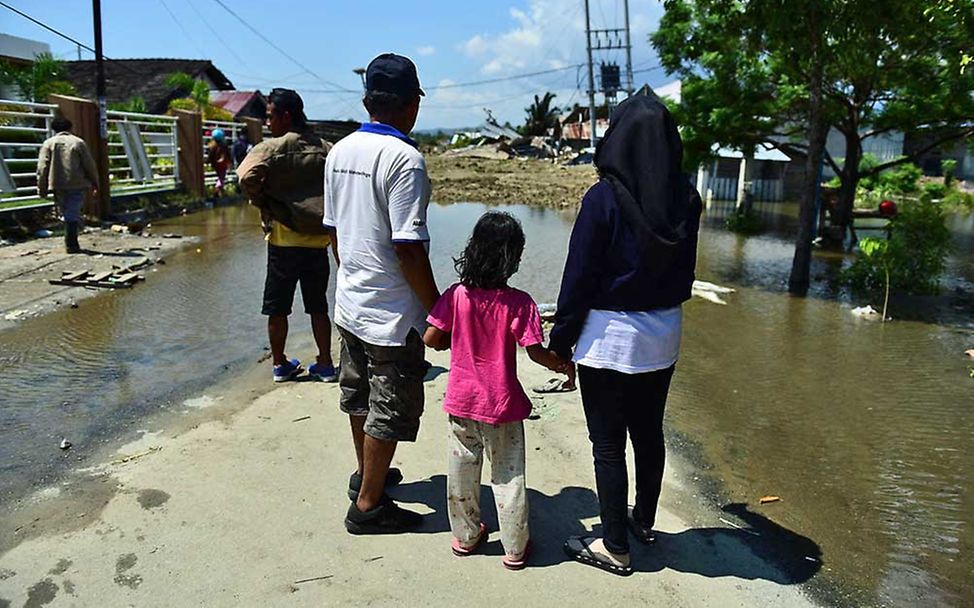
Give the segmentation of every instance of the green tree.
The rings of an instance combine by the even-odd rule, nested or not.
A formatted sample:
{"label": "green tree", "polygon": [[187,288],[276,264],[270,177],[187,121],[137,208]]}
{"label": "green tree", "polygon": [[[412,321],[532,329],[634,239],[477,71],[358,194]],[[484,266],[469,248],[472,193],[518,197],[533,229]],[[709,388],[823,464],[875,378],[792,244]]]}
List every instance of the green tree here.
{"label": "green tree", "polygon": [[195,79],[189,75],[183,72],[175,72],[168,75],[165,81],[166,85],[176,89],[191,99],[196,105],[198,109],[204,109],[209,105],[210,101],[209,88],[205,81],[199,79]]}
{"label": "green tree", "polygon": [[[847,226],[859,181],[905,163],[934,148],[974,134],[974,69],[969,69],[970,41],[974,39],[974,2],[970,0],[862,0],[841,2],[837,0],[668,0],[659,30],[650,38],[667,70],[683,79],[682,100],[676,116],[683,124],[689,162],[706,160],[714,143],[740,148],[746,155],[760,142],[806,157],[806,174],[795,260],[789,285],[790,292],[802,295],[807,291],[819,157],[824,159],[841,180],[837,222]],[[862,168],[863,142],[898,130],[922,136],[925,143],[907,155]],[[844,138],[844,155],[837,159],[822,150],[830,126]]]}
{"label": "green tree", "polygon": [[234,121],[234,117],[232,113],[211,104],[209,87],[206,82],[201,79],[195,79],[191,76],[183,72],[173,72],[166,77],[165,83],[185,95],[186,97],[172,100],[169,105],[170,110],[180,109],[200,112],[206,120]]}
{"label": "green tree", "polygon": [[34,102],[46,102],[50,94],[72,95],[76,93],[76,89],[66,78],[63,62],[55,58],[49,53],[42,53],[35,56],[33,63],[28,66],[18,66],[5,61],[0,62],[0,82],[15,85],[22,97],[26,100]]}
{"label": "green tree", "polygon": [[554,127],[558,119],[559,111],[557,107],[552,107],[551,103],[556,96],[554,93],[546,92],[543,97],[534,96],[534,101],[529,107],[525,108],[526,116],[526,122],[521,132],[527,136],[542,136],[546,134],[548,129]]}

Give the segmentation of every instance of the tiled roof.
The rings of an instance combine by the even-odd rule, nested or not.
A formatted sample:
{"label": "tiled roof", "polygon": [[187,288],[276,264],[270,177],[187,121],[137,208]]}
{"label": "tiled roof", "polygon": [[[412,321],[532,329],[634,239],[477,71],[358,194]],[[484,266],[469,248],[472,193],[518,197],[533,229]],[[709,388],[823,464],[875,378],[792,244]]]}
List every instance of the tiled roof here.
{"label": "tiled roof", "polygon": [[[126,59],[105,61],[106,85],[106,96],[108,103],[124,103],[135,97],[140,97],[145,100],[149,113],[164,113],[168,108],[169,101],[183,95],[165,83],[168,76],[176,72],[183,72],[195,78],[207,77],[214,85],[217,90],[233,90],[233,85],[227,77],[208,60],[154,58],[150,59]],[[94,60],[64,62],[67,78],[76,88],[80,96],[92,99],[96,98],[96,69]]]}
{"label": "tiled roof", "polygon": [[263,98],[263,95],[258,91],[220,91],[211,95],[210,101],[215,106],[220,107],[235,115],[239,114],[256,96]]}

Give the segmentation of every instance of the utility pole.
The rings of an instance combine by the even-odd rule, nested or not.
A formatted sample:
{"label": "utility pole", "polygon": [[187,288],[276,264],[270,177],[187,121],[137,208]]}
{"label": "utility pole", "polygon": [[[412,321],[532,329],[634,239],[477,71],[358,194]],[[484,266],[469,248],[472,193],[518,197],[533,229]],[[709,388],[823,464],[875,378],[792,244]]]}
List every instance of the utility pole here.
{"label": "utility pole", "polygon": [[629,9],[629,0],[624,0],[625,30],[626,67],[626,74],[628,86],[627,92],[630,97],[635,92],[632,65],[631,45],[630,32]]}
{"label": "utility pole", "polygon": [[111,212],[109,178],[108,139],[108,130],[106,108],[106,88],[102,39],[101,0],[93,0],[93,16],[96,72],[96,93],[99,117],[98,145],[96,150],[99,174],[98,194],[99,202],[99,217],[104,218]]}
{"label": "utility pole", "polygon": [[596,120],[593,51],[626,50],[625,87],[620,87],[620,70],[617,64],[601,64],[601,92],[604,94],[607,106],[616,102],[616,93],[621,89],[631,96],[634,92],[634,84],[631,54],[631,42],[628,0],[624,0],[624,28],[591,29],[590,5],[589,0],[585,0],[586,27],[589,85],[589,106],[592,131],[590,141],[593,147],[596,143]]}
{"label": "utility pole", "polygon": [[588,79],[589,86],[588,89],[589,102],[590,122],[591,131],[590,136],[590,146],[594,148],[596,145],[596,124],[595,89],[593,67],[592,45],[590,19],[589,0],[585,0],[586,24]]}

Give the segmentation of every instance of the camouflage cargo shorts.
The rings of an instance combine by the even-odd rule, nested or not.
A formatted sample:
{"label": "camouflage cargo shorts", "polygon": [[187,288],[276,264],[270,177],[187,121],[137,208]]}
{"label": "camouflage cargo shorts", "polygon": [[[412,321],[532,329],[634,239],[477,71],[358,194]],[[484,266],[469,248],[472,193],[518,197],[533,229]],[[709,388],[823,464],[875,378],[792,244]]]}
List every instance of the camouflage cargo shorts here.
{"label": "camouflage cargo shorts", "polygon": [[404,346],[380,346],[367,343],[340,327],[341,348],[339,382],[341,392],[340,409],[349,415],[366,417],[364,430],[367,435],[382,440],[411,442],[416,440],[424,407],[425,347],[418,332],[411,329]]}

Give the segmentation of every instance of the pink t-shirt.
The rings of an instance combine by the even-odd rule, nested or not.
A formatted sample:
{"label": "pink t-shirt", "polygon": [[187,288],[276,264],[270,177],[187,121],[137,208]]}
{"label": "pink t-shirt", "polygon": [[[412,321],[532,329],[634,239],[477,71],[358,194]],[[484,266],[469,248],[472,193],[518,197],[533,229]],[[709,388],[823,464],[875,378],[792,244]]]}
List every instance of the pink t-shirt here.
{"label": "pink t-shirt", "polygon": [[516,348],[542,343],[544,339],[538,307],[527,293],[513,288],[493,289],[468,288],[456,283],[446,291],[434,306],[428,318],[429,324],[451,334],[451,367],[443,408],[451,415],[493,424],[524,420],[530,414],[531,404],[516,376]]}

